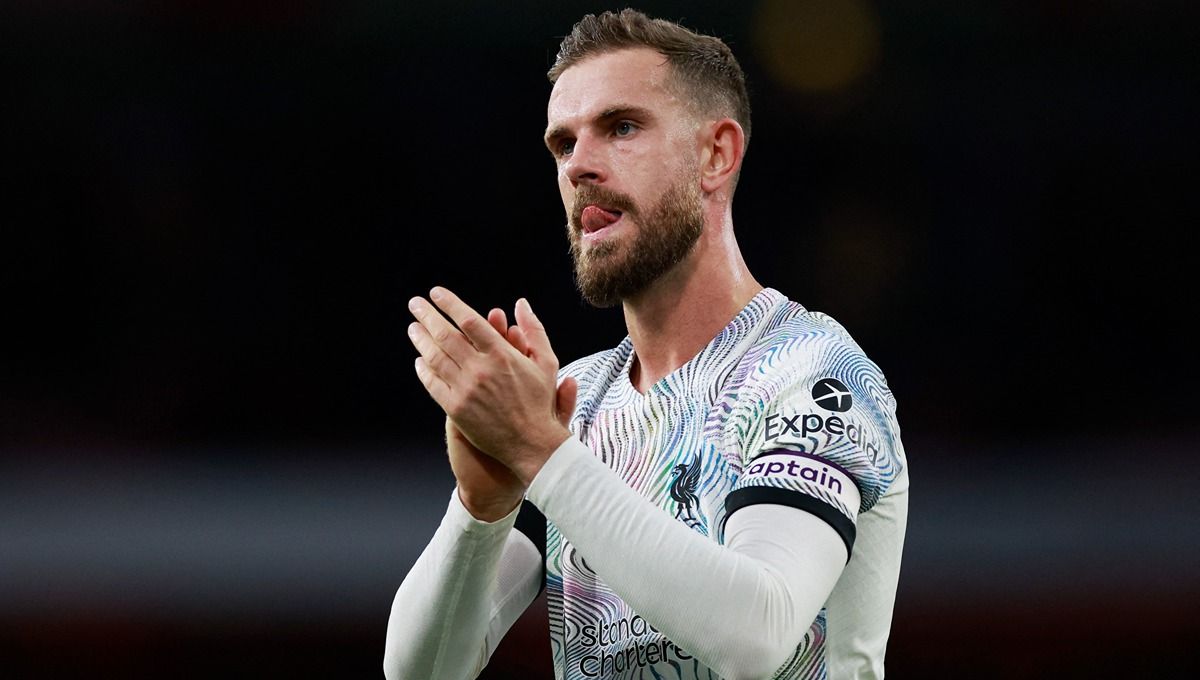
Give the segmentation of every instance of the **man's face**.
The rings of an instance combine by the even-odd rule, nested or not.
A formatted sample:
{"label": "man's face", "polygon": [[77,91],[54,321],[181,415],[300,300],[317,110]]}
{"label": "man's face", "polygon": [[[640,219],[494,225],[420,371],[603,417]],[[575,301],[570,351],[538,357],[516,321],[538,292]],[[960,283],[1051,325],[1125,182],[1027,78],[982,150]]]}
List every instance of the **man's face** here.
{"label": "man's face", "polygon": [[686,257],[704,228],[697,162],[696,121],[669,85],[670,69],[661,53],[639,47],[590,57],[561,73],[549,100],[546,142],[558,164],[558,182],[568,220],[567,227],[579,289],[589,303],[603,308],[640,292]]}

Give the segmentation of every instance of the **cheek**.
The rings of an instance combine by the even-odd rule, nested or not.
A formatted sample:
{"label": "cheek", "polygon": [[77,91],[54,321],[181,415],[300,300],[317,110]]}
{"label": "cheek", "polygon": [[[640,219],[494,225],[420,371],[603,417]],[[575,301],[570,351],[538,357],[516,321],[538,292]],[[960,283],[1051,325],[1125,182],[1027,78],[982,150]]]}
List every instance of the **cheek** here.
{"label": "cheek", "polygon": [[561,167],[560,167],[557,173],[557,183],[564,206],[569,206],[574,190],[568,177]]}

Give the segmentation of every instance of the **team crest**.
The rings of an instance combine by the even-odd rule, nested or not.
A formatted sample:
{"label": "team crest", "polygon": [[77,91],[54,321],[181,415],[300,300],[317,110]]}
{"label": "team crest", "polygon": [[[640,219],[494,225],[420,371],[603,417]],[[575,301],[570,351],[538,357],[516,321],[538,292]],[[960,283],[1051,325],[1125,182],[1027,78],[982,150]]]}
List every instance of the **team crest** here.
{"label": "team crest", "polygon": [[699,454],[696,454],[690,463],[683,463],[675,466],[670,491],[671,497],[677,504],[675,518],[679,519],[692,528],[707,534],[703,524],[693,510],[698,508],[699,500],[696,492],[699,484],[701,469]]}

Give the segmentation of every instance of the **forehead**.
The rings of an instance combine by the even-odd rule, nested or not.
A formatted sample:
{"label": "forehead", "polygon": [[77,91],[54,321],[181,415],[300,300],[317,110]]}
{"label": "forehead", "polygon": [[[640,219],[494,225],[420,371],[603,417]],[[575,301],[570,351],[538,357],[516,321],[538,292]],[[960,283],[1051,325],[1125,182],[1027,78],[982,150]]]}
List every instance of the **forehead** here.
{"label": "forehead", "polygon": [[548,102],[547,116],[550,127],[569,126],[581,119],[589,119],[616,105],[635,106],[655,109],[680,106],[679,100],[667,85],[671,72],[665,56],[650,48],[633,48],[604,53],[589,57],[565,70],[556,81]]}

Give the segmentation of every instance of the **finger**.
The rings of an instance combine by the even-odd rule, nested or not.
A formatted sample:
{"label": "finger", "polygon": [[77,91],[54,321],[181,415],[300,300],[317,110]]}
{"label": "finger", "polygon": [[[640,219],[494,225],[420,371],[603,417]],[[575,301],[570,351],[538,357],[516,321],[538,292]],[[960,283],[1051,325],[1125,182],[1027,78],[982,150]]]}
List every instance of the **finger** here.
{"label": "finger", "polygon": [[559,384],[556,393],[556,405],[557,417],[562,425],[568,426],[574,412],[578,391],[578,384],[575,378],[567,377]]}
{"label": "finger", "polygon": [[508,332],[508,338],[511,345],[524,356],[530,356],[530,351],[528,341],[522,329],[518,326],[512,326]]}
{"label": "finger", "polygon": [[414,297],[409,302],[409,310],[425,329],[436,344],[460,366],[464,364],[475,352],[475,349],[464,335],[452,324],[432,305],[422,297]]}
{"label": "finger", "polygon": [[418,377],[429,394],[445,411],[451,395],[451,390],[448,384],[432,372],[426,363],[423,357],[418,357],[415,361],[415,369]]}
{"label": "finger", "polygon": [[506,314],[503,309],[498,308],[494,308],[488,312],[488,321],[497,331],[502,336],[507,337],[507,329],[508,327]]}
{"label": "finger", "polygon": [[557,360],[552,349],[544,327],[533,311],[526,298],[521,298],[516,305],[514,313],[515,318],[525,337],[533,359],[545,368],[557,368]]}
{"label": "finger", "polygon": [[426,329],[419,322],[412,322],[408,328],[408,335],[410,340],[425,361],[427,367],[432,370],[434,374],[444,380],[452,382],[461,370],[461,366],[457,363],[437,345]]}
{"label": "finger", "polygon": [[495,348],[504,337],[472,308],[447,289],[440,287],[434,287],[429,294],[433,303],[450,317],[466,337],[480,352]]}

